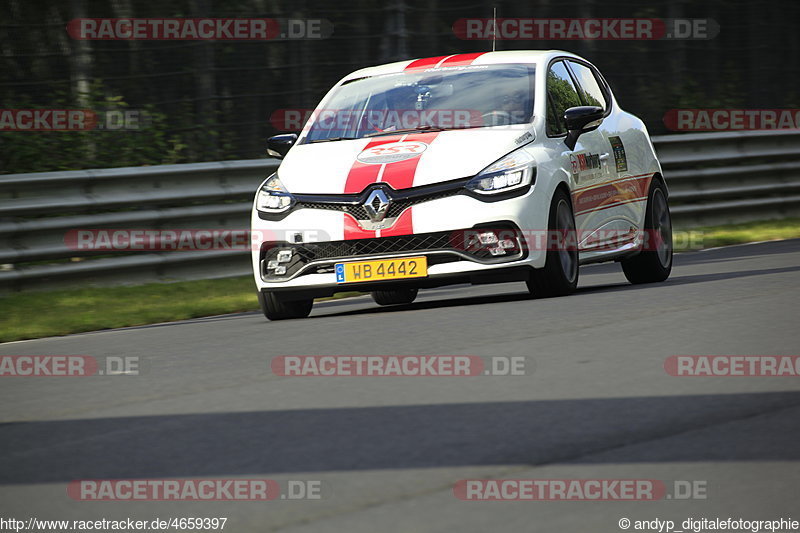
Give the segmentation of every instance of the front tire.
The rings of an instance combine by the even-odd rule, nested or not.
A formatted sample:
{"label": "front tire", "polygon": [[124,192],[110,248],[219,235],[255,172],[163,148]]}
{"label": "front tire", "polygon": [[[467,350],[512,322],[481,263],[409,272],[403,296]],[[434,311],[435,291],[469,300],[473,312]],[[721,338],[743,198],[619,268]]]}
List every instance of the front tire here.
{"label": "front tire", "polygon": [[624,274],[630,283],[637,284],[660,282],[666,280],[671,273],[673,254],[672,231],[671,219],[664,186],[660,180],[654,179],[651,185],[646,208],[643,250],[638,254],[621,262]]}
{"label": "front tire", "polygon": [[374,301],[378,304],[383,306],[387,305],[408,304],[412,303],[415,299],[419,290],[415,288],[413,289],[405,289],[382,291],[373,291],[371,294]]}
{"label": "front tire", "polygon": [[578,253],[574,217],[569,196],[561,189],[557,189],[551,204],[548,221],[546,263],[544,267],[533,271],[527,285],[530,292],[536,297],[551,297],[568,295],[576,290],[578,282]]}
{"label": "front tire", "polygon": [[306,318],[310,313],[313,306],[313,299],[289,300],[273,292],[258,291],[258,298],[262,311],[266,318],[270,320],[279,320],[299,318]]}

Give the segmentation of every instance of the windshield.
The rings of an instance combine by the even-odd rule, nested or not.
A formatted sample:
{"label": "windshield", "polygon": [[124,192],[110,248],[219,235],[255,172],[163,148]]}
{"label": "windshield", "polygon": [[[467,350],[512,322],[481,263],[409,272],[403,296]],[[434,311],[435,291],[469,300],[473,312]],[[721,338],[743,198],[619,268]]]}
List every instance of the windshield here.
{"label": "windshield", "polygon": [[312,124],[302,143],[375,136],[408,130],[452,129],[521,124],[530,122],[533,111],[534,65],[502,64],[498,65],[477,65],[402,72],[351,80],[342,85],[331,97],[324,108],[315,110],[310,119]]}

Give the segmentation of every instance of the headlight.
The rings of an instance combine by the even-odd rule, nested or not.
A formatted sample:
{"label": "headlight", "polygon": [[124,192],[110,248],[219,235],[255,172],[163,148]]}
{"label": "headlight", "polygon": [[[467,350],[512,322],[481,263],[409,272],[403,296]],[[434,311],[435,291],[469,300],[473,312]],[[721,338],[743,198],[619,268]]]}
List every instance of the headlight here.
{"label": "headlight", "polygon": [[256,209],[263,212],[272,213],[278,213],[283,212],[291,208],[294,203],[294,198],[286,189],[281,182],[276,173],[269,177],[259,191],[256,198]]}
{"label": "headlight", "polygon": [[481,194],[494,194],[525,187],[533,182],[535,175],[535,160],[523,149],[519,149],[494,163],[482,171],[466,184],[466,188]]}

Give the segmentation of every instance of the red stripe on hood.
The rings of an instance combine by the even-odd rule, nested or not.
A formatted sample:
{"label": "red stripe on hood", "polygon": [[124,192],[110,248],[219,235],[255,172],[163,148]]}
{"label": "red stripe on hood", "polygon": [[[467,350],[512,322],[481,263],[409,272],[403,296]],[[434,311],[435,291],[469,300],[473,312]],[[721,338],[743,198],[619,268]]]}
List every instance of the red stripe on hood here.
{"label": "red stripe on hood", "polygon": [[[396,190],[398,190],[412,187],[417,167],[421,159],[424,155],[424,152],[421,156],[408,159],[386,165],[382,176],[381,181],[390,185]],[[412,134],[407,136],[403,142],[409,142],[414,141],[429,144],[438,136],[438,132],[429,132],[431,133]]]}
{"label": "red stripe on hood", "polygon": [[[377,181],[378,174],[382,165],[376,164],[365,164],[355,160],[352,166],[347,178],[345,185],[344,193],[347,194],[359,193],[368,185]],[[393,135],[391,136],[383,136],[368,143],[362,150],[362,152],[373,147],[398,141],[403,137],[399,135]]]}
{"label": "red stripe on hood", "polygon": [[357,239],[374,238],[376,235],[376,231],[364,230],[358,223],[354,217],[347,213],[344,213],[344,239],[347,240]]}
{"label": "red stripe on hood", "polygon": [[[346,180],[345,193],[360,193],[369,185],[378,181],[378,176],[381,175],[381,182],[386,183],[396,190],[409,188],[413,186],[416,170],[423,155],[392,163],[378,164],[365,164],[355,161]],[[351,215],[344,213],[344,236],[345,240],[368,238],[379,236],[406,235],[413,234],[412,207],[401,214],[391,227],[376,231],[364,230]],[[429,144],[435,140],[439,132],[428,132],[430,133],[409,134],[402,140]],[[399,141],[401,136],[391,136],[370,142],[362,151],[380,145]]]}
{"label": "red stripe on hood", "polygon": [[383,229],[378,232],[378,236],[382,237],[406,235],[413,235],[413,224],[412,213],[413,207],[410,207],[402,213],[391,227]]}

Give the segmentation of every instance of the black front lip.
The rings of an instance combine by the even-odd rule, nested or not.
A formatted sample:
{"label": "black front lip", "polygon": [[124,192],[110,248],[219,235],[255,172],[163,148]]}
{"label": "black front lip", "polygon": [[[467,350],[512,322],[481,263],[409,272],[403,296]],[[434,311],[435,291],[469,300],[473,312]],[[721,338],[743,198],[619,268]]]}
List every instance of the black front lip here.
{"label": "black front lip", "polygon": [[500,283],[516,281],[525,281],[530,277],[531,268],[527,266],[511,266],[478,273],[460,273],[449,275],[401,280],[372,282],[350,283],[320,287],[307,288],[285,287],[277,286],[261,289],[262,292],[274,292],[283,294],[287,299],[298,300],[309,298],[318,298],[332,296],[337,293],[350,291],[367,292],[382,290],[392,290],[406,288],[426,289],[458,284],[477,284]]}

